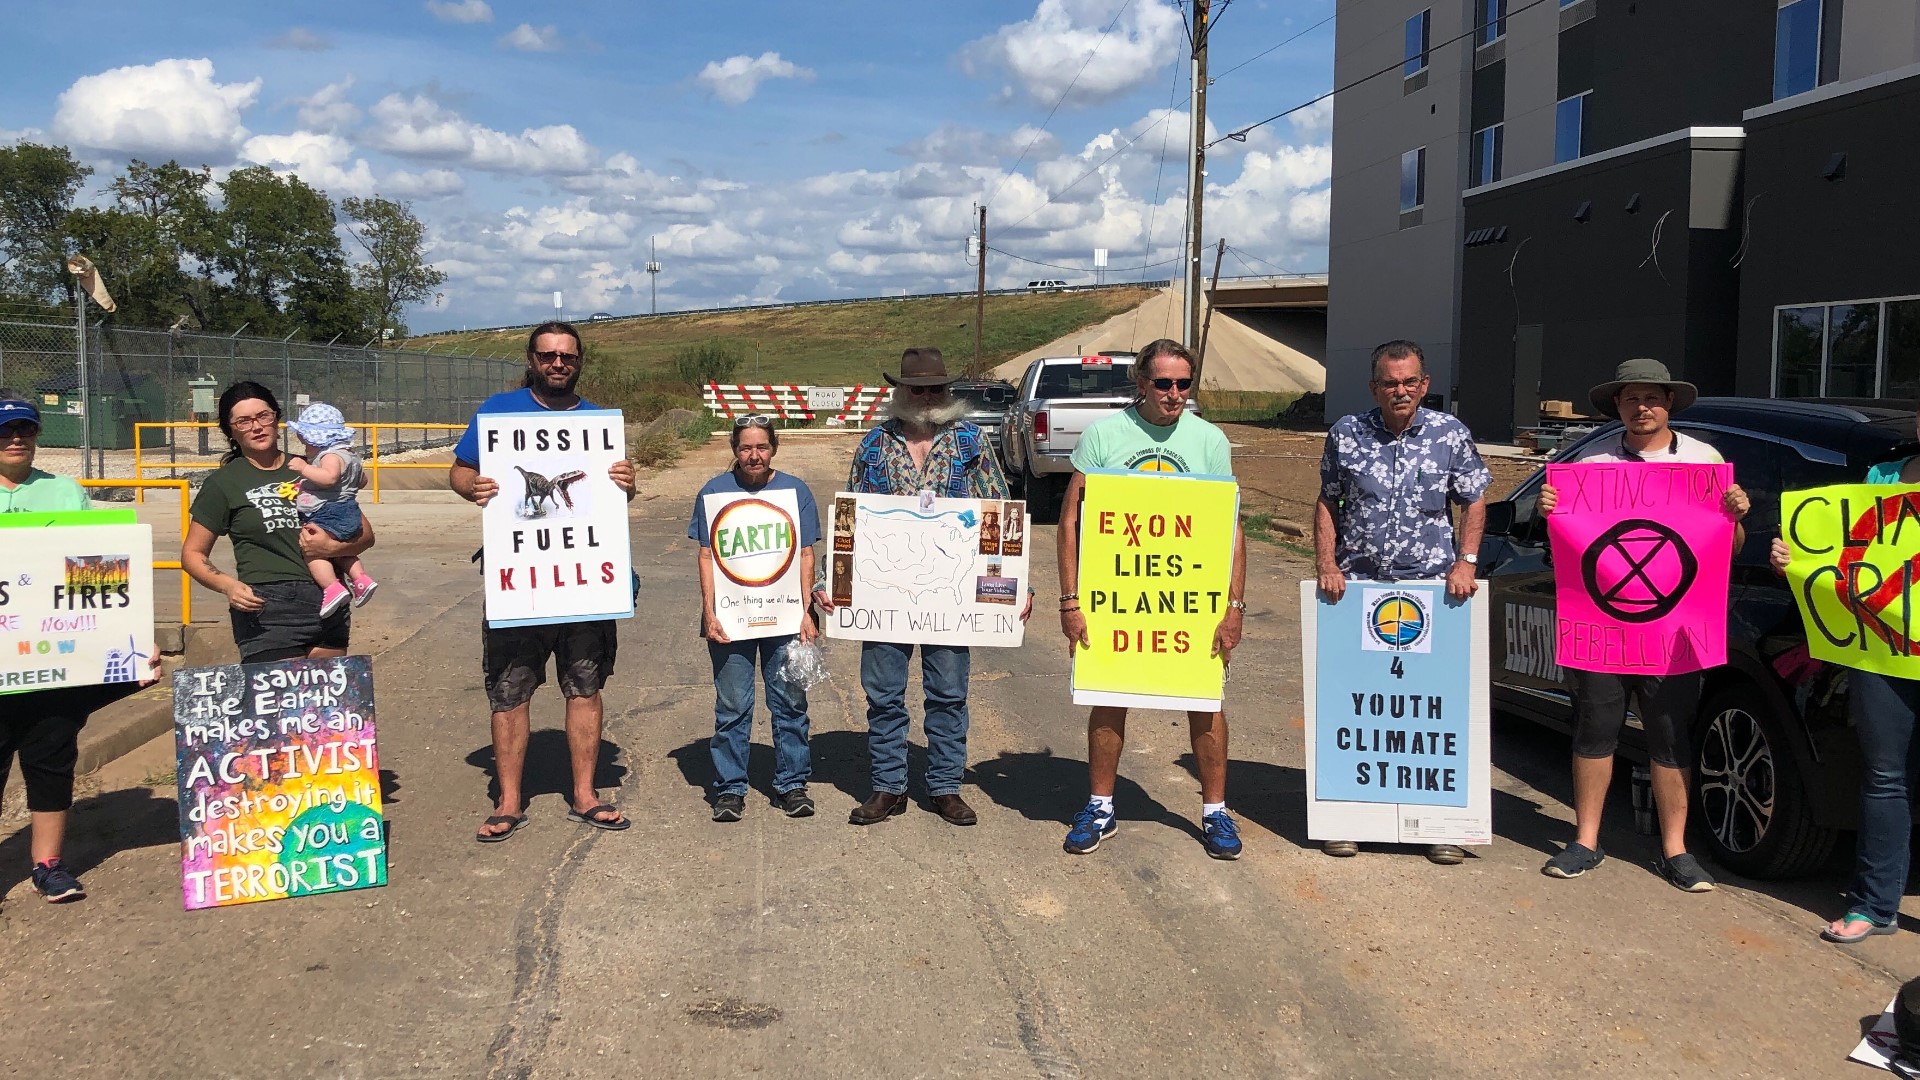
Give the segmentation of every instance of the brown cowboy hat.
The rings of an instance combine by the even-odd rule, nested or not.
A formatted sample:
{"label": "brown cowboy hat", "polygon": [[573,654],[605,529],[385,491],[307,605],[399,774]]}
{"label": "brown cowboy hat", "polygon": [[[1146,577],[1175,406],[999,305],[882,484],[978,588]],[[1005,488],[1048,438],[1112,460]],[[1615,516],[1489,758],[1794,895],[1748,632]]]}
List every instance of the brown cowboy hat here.
{"label": "brown cowboy hat", "polygon": [[926,348],[909,348],[903,352],[901,360],[901,374],[897,377],[891,373],[883,372],[883,376],[889,384],[896,386],[939,387],[947,386],[959,380],[961,375],[947,375],[941,350],[927,346]]}
{"label": "brown cowboy hat", "polygon": [[1618,419],[1618,411],[1615,399],[1620,390],[1630,384],[1648,384],[1661,386],[1674,394],[1670,412],[1679,412],[1694,403],[1698,396],[1697,387],[1691,383],[1673,379],[1667,367],[1659,361],[1647,358],[1636,358],[1624,361],[1617,367],[1613,380],[1594,386],[1590,391],[1590,402],[1600,415]]}

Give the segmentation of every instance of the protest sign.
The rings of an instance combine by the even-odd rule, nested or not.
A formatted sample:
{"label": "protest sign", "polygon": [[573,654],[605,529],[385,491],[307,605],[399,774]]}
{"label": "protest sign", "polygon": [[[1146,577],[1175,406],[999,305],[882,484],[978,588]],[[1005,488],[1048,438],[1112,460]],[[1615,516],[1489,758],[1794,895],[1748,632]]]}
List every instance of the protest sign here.
{"label": "protest sign", "polygon": [[1891,485],[1835,485],[1782,493],[1782,536],[1790,555],[1787,576],[1803,618],[1810,655],[1816,659],[1901,678],[1920,678],[1920,618],[1915,611],[1914,581],[1920,569],[1920,492]]}
{"label": "protest sign", "polygon": [[360,656],[184,669],[173,676],[178,789],[181,814],[183,903],[190,910],[385,885],[387,871],[370,658]]}
{"label": "protest sign", "polygon": [[798,500],[792,489],[755,493],[715,493],[704,496],[713,569],[714,614],[730,640],[741,640],[797,634],[805,614],[800,568],[800,534]]}
{"label": "protest sign", "polygon": [[[835,606],[826,625],[827,636],[845,639],[952,645],[1018,647],[1025,628],[1019,617],[1028,578],[1028,561],[1023,538],[1029,527],[1024,502],[843,493],[835,494],[828,583]],[[1016,538],[1009,544],[1007,522],[1012,522]]]}
{"label": "protest sign", "polygon": [[1225,662],[1212,653],[1215,632],[1228,607],[1239,491],[1233,479],[1097,470],[1087,475],[1080,519],[1078,588],[1089,644],[1074,650],[1072,691],[1075,704],[1209,711],[1219,711],[1225,680]]}
{"label": "protest sign", "polygon": [[626,457],[623,418],[618,410],[575,410],[522,414],[479,414],[479,473],[499,484],[499,491],[483,510],[485,609],[488,625],[500,627],[631,617],[634,610],[626,494],[608,477],[608,467]]}
{"label": "protest sign", "polygon": [[131,523],[130,511],[0,514],[7,526],[0,529],[0,695],[66,686],[135,682],[146,674],[147,660],[155,654],[151,526]]}
{"label": "protest sign", "polygon": [[1307,768],[1308,834],[1311,839],[1395,843],[1487,844],[1491,842],[1490,728],[1486,605],[1482,599],[1450,600],[1443,581],[1349,581],[1338,603],[1324,601],[1315,580],[1300,585]]}
{"label": "protest sign", "polygon": [[1648,461],[1619,463],[1587,462],[1547,466],[1547,483],[1555,487],[1559,501],[1547,520],[1555,573],[1557,617],[1556,652],[1558,666],[1589,671],[1649,675],[1678,674],[1703,670],[1726,663],[1726,626],[1734,523],[1721,502],[1733,479],[1731,464],[1685,464]]}

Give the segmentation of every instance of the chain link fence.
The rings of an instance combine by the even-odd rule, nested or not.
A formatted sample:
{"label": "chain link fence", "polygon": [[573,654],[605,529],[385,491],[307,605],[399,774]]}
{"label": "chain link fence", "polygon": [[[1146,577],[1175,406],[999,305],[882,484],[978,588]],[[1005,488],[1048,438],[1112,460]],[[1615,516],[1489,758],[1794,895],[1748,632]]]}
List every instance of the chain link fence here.
{"label": "chain link fence", "polygon": [[[331,346],[282,340],[121,328],[24,316],[0,317],[0,384],[38,403],[43,417],[42,447],[89,448],[100,453],[133,449],[136,423],[215,419],[212,402],[233,382],[250,379],[273,390],[290,417],[311,402],[334,404],[349,423],[465,423],[485,397],[519,384],[525,369],[519,361],[385,349]],[[142,429],[143,449],[176,449],[183,455],[202,449],[203,437],[192,431]],[[420,443],[447,441],[445,432],[420,433]],[[88,476],[105,461],[103,456],[83,467]],[[86,358],[84,395],[80,358]]]}

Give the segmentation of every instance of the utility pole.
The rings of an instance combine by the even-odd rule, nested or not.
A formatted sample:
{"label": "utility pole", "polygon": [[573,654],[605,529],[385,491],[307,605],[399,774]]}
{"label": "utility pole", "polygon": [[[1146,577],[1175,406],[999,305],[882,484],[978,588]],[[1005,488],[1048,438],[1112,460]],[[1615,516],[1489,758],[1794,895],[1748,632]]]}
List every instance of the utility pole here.
{"label": "utility pole", "polygon": [[1188,221],[1185,260],[1184,339],[1189,346],[1197,345],[1200,337],[1201,301],[1200,295],[1202,228],[1202,204],[1204,195],[1207,67],[1210,0],[1194,0],[1191,33],[1191,120],[1189,176],[1188,181]]}
{"label": "utility pole", "polygon": [[650,285],[650,314],[657,314],[657,277],[661,270],[661,266],[655,258],[655,240],[650,235],[649,244],[649,259],[645,266],[645,272],[649,275]]}
{"label": "utility pole", "polygon": [[987,207],[981,204],[978,208],[979,215],[978,234],[976,307],[974,325],[974,357],[968,373],[976,377],[983,373],[983,329],[986,274],[986,233]]}
{"label": "utility pole", "polygon": [[1227,241],[1223,236],[1218,242],[1216,253],[1216,259],[1208,292],[1208,301],[1204,320],[1202,324],[1193,372],[1194,388],[1196,395],[1201,385],[1201,376],[1206,356],[1206,349],[1214,307],[1211,301],[1211,295],[1217,288],[1221,266]]}

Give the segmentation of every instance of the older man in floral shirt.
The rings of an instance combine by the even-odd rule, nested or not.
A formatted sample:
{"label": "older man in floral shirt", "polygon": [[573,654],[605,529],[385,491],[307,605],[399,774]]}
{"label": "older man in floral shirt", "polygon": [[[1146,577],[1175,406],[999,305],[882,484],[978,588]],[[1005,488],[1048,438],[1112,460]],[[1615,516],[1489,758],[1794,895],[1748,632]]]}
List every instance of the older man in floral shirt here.
{"label": "older man in floral shirt", "polygon": [[[1314,535],[1318,582],[1323,595],[1338,602],[1349,579],[1391,580],[1445,578],[1449,595],[1462,599],[1477,592],[1476,563],[1485,517],[1484,494],[1491,478],[1466,426],[1453,416],[1421,407],[1429,383],[1421,348],[1411,341],[1397,340],[1379,346],[1373,353],[1370,387],[1378,408],[1341,418],[1328,432],[1321,462],[1321,491],[1316,508]],[[1464,861],[1465,851],[1453,845],[1434,845],[1427,853],[1432,862],[1449,865]],[[1356,842],[1330,839],[1322,848],[1327,854],[1345,858],[1358,853]],[[1457,547],[1449,505],[1464,506]]]}

